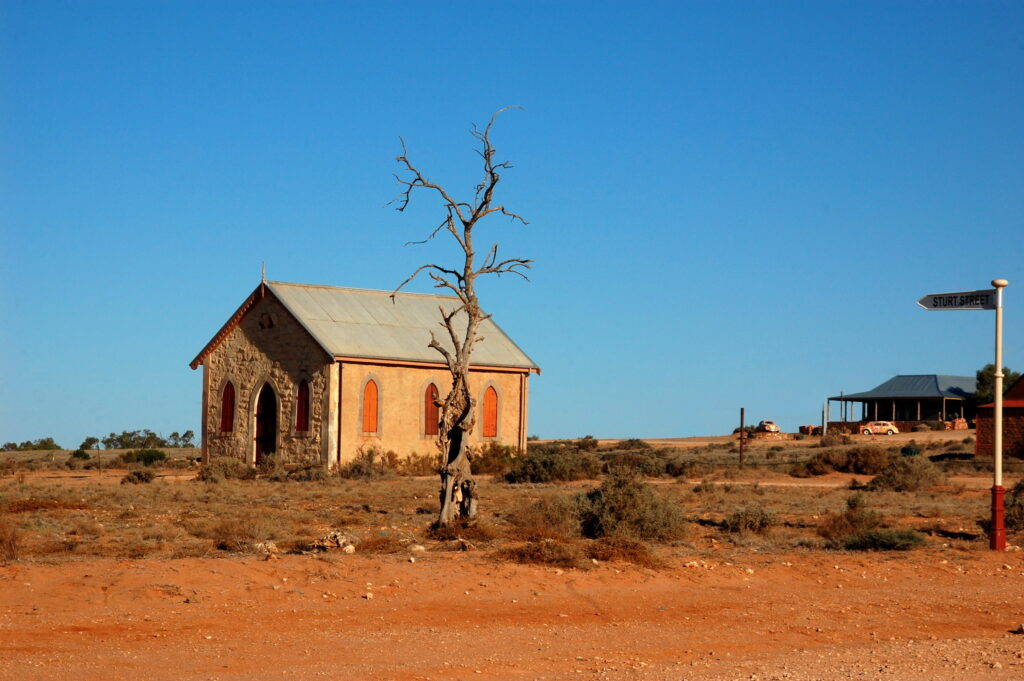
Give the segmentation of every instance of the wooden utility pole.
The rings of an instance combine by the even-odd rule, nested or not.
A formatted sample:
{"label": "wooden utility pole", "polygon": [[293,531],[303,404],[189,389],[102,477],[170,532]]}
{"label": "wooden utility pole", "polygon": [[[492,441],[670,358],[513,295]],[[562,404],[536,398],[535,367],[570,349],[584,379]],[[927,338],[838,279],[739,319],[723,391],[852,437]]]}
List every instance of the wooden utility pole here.
{"label": "wooden utility pole", "polygon": [[741,407],[740,414],[739,446],[739,467],[742,469],[744,465],[744,453],[746,437],[745,424],[744,426],[745,414],[745,409]]}

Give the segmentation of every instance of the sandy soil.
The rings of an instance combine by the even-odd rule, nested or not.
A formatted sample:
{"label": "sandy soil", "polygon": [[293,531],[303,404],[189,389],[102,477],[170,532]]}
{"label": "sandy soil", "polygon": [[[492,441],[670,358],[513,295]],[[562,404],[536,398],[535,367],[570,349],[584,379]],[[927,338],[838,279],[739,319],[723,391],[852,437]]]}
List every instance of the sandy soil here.
{"label": "sandy soil", "polygon": [[23,681],[63,679],[406,679],[903,679],[1024,679],[1024,637],[1010,633],[1024,620],[1024,553],[967,554],[937,550],[897,556],[796,554],[723,556],[721,560],[675,558],[673,568],[659,572],[606,564],[584,571],[500,564],[476,553],[424,553],[409,562],[408,556],[288,556],[270,562],[252,558],[161,561],[90,560],[57,566],[18,564],[0,568],[0,678]]}

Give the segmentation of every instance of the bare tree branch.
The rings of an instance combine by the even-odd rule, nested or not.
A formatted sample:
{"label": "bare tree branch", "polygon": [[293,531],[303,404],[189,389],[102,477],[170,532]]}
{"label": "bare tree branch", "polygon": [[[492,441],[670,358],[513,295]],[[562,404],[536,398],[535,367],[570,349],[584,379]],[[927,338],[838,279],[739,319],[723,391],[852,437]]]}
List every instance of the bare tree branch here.
{"label": "bare tree branch", "polygon": [[472,233],[479,221],[497,212],[524,225],[529,224],[523,217],[501,205],[493,205],[495,191],[502,178],[501,172],[513,166],[507,161],[495,162],[496,151],[490,139],[491,130],[498,116],[513,107],[505,107],[494,113],[483,130],[473,125],[471,133],[478,143],[476,152],[483,162],[483,177],[475,187],[472,203],[458,201],[441,186],[430,181],[410,162],[405,141],[400,137],[403,152],[395,160],[404,166],[406,178],[395,175],[401,191],[388,205],[395,204],[398,211],[404,212],[412,200],[413,192],[423,189],[439,197],[447,216],[424,240],[406,244],[421,244],[431,241],[444,229],[452,235],[462,252],[461,267],[426,264],[418,268],[391,293],[393,302],[400,290],[425,270],[436,287],[451,291],[460,304],[447,311],[441,306],[441,325],[447,332],[451,347],[447,347],[431,332],[429,347],[438,352],[448,366],[453,383],[447,395],[439,401],[439,427],[438,446],[445,459],[440,471],[441,479],[439,525],[448,525],[457,518],[471,519],[476,515],[477,499],[466,439],[475,427],[475,400],[469,388],[469,373],[474,345],[485,340],[478,332],[481,324],[491,317],[481,309],[475,287],[476,278],[483,275],[515,274],[526,279],[525,271],[531,268],[532,260],[520,258],[498,259],[499,243],[493,244],[477,269]]}

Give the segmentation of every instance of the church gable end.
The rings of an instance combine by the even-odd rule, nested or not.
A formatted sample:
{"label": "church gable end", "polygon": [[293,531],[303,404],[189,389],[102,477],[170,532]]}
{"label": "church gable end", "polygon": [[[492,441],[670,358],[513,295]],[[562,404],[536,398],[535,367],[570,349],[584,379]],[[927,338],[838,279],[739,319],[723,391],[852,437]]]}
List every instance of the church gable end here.
{"label": "church gable end", "polygon": [[[281,461],[319,461],[326,402],[325,395],[332,360],[270,291],[262,292],[258,289],[195,361],[204,365],[206,428],[204,435],[207,458],[223,456],[254,463],[257,455],[276,455]],[[222,386],[232,384],[235,395],[233,420],[223,414]],[[275,401],[260,400],[261,392],[268,384],[273,391]],[[222,432],[220,424],[233,421],[235,427]],[[264,414],[268,404],[273,404],[274,414]],[[304,404],[298,405],[301,391]]]}

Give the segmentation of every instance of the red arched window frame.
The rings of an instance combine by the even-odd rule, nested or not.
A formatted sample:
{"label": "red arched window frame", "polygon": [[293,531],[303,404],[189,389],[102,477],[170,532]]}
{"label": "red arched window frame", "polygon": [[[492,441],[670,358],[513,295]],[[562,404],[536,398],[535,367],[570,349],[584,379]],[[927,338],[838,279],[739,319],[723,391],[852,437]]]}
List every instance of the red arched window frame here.
{"label": "red arched window frame", "polygon": [[363,389],[362,430],[363,433],[377,433],[379,424],[378,413],[378,386],[374,380],[368,380]]}
{"label": "red arched window frame", "polygon": [[297,394],[295,430],[302,432],[309,431],[310,425],[310,397],[309,382],[303,379],[298,386]]}
{"label": "red arched window frame", "polygon": [[437,386],[432,383],[426,387],[424,395],[424,435],[439,435],[439,409],[437,402],[439,395]]}
{"label": "red arched window frame", "polygon": [[233,431],[235,411],[235,390],[232,382],[227,382],[223,389],[221,397],[221,409],[220,432],[229,432]]}
{"label": "red arched window frame", "polygon": [[483,437],[497,437],[498,405],[498,397],[494,386],[490,386],[485,390],[483,402],[484,411],[483,426]]}

